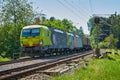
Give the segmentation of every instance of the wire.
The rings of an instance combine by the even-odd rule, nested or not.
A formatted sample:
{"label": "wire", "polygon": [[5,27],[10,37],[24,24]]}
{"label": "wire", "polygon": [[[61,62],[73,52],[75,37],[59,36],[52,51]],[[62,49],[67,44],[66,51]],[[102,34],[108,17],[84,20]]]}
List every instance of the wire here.
{"label": "wire", "polygon": [[93,11],[92,2],[93,1],[89,0],[90,7],[92,15],[94,12]]}
{"label": "wire", "polygon": [[[84,7],[83,9],[81,5],[81,8],[79,5],[78,7],[84,11],[88,16],[88,13],[90,17],[91,16],[93,15],[89,13],[92,12],[88,9]],[[80,1],[81,0],[78,0],[79,2],[78,4],[80,5]]]}
{"label": "wire", "polygon": [[79,15],[81,13],[81,15],[83,15],[84,17],[88,17],[84,14],[82,14],[81,11],[80,11],[74,6],[66,0],[64,0],[70,7],[77,11],[78,11]]}
{"label": "wire", "polygon": [[71,12],[79,19],[78,17],[79,15],[72,10],[72,9],[65,5],[59,0],[55,0],[57,1],[63,6],[69,10]]}

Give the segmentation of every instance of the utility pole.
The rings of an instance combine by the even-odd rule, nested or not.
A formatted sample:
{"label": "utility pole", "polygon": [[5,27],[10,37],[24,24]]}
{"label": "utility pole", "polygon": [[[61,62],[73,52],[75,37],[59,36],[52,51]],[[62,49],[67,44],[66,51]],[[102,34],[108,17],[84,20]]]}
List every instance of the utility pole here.
{"label": "utility pole", "polygon": [[[114,29],[112,33],[112,28],[114,25],[115,23],[116,25],[116,20],[117,12],[115,12],[115,15],[114,13],[111,21],[112,26],[110,28],[110,34],[114,34],[114,37],[118,38],[117,33],[116,29],[114,32]],[[112,40],[110,36],[110,42],[109,48],[112,49],[113,47],[113,42],[111,40]]]}
{"label": "utility pole", "polygon": [[98,37],[99,32],[99,28],[100,18],[99,17],[95,17],[94,20],[97,30],[96,37],[96,46],[97,44],[95,51],[95,53],[98,59],[100,56],[101,56],[99,47],[98,46],[99,40],[98,42],[99,35]]}
{"label": "utility pole", "polygon": [[[92,15],[96,18],[94,18],[94,22],[97,27],[97,32],[96,36],[97,34],[96,43],[97,41],[96,46],[97,44],[95,51],[95,55],[96,53],[97,57],[101,56],[100,51],[100,49],[98,47],[98,41],[99,43],[98,39],[98,35],[99,33],[98,32],[99,28],[99,24],[103,23],[109,25],[110,27],[110,34],[111,32],[111,26],[113,26],[104,20],[98,17],[99,16],[107,16],[116,15],[116,11],[115,14],[94,14]],[[111,47],[111,46],[110,45],[110,47]]]}

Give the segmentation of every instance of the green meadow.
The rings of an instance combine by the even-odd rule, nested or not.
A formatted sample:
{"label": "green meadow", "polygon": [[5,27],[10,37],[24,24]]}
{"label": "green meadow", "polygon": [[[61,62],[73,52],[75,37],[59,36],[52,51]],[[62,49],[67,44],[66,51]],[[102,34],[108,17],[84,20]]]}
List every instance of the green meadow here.
{"label": "green meadow", "polygon": [[88,63],[88,66],[84,66],[80,67],[79,68],[74,70],[73,73],[69,74],[65,74],[58,76],[55,77],[51,80],[120,80],[120,55],[118,54],[117,54],[111,53],[113,54],[108,54],[108,56],[104,58],[99,59],[93,58],[95,59],[90,59]]}

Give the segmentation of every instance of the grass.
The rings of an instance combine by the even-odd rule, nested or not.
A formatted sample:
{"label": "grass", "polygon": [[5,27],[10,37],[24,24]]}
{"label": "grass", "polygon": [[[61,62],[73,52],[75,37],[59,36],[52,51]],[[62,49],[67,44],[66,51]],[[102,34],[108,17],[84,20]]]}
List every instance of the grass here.
{"label": "grass", "polygon": [[81,68],[79,68],[72,73],[74,74],[66,74],[58,76],[53,78],[52,80],[120,80],[119,73],[120,75],[120,55],[110,54],[109,53],[108,58],[102,59],[93,59],[89,60],[89,64],[88,66],[84,66]]}
{"label": "grass", "polygon": [[10,59],[8,58],[4,58],[0,56],[0,62],[10,61]]}

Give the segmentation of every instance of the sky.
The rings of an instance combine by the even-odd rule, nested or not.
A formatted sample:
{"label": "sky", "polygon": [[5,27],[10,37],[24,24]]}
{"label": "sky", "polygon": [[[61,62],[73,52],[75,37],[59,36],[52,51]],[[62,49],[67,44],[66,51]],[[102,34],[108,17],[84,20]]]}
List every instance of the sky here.
{"label": "sky", "polygon": [[49,18],[52,16],[53,16],[57,19],[61,19],[61,20],[65,18],[67,18],[67,19],[72,21],[75,26],[79,29],[81,25],[83,28],[83,30],[85,34],[89,34],[87,23],[90,18],[93,17],[93,13],[94,14],[98,16],[108,17],[110,14],[114,14],[116,10],[117,14],[120,14],[120,0],[29,0],[27,1],[32,2],[32,5],[35,12],[42,13],[46,14],[46,17]]}

